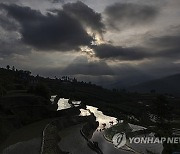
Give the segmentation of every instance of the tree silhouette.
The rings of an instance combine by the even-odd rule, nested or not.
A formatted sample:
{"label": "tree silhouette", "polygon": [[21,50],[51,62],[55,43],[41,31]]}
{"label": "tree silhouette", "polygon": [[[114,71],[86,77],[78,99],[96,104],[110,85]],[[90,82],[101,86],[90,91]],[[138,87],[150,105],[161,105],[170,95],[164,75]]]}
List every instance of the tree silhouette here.
{"label": "tree silhouette", "polygon": [[8,71],[10,68],[10,66],[8,65],[6,67]]}
{"label": "tree silhouette", "polygon": [[13,65],[12,70],[15,71],[15,67]]}

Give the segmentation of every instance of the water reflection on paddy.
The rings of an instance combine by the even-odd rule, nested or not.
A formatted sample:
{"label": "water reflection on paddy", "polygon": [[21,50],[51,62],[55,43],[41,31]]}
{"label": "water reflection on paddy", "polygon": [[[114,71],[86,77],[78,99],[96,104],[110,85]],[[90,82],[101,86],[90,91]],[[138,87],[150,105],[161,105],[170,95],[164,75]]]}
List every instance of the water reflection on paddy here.
{"label": "water reflection on paddy", "polygon": [[[103,152],[103,154],[117,154],[122,153],[120,154],[137,153],[142,153],[146,154],[148,150],[155,153],[159,154],[162,152],[163,146],[160,144],[133,144],[129,145],[128,140],[127,143],[123,148],[117,149],[116,149],[112,143],[112,142],[107,141],[104,136],[105,134],[105,130],[111,128],[112,128],[118,124],[123,126],[123,121],[118,121],[118,119],[114,117],[108,116],[102,113],[98,108],[91,106],[86,106],[86,109],[80,109],[80,112],[81,110],[80,116],[86,116],[91,114],[92,113],[95,115],[96,119],[99,123],[99,126],[92,136],[91,141],[95,141],[98,142],[99,147]],[[58,102],[58,110],[66,109],[71,107],[76,105],[76,106],[80,105],[80,101],[75,101],[69,102],[69,99],[60,98]],[[141,126],[135,125],[128,123],[128,127],[130,127],[132,132],[134,132],[140,130],[147,129]]]}
{"label": "water reflection on paddy", "polygon": [[58,100],[58,109],[56,110],[61,110],[69,108],[71,108],[71,104],[68,103],[69,99],[61,98]]}
{"label": "water reflection on paddy", "polygon": [[90,111],[91,112],[96,116],[96,121],[100,122],[99,123],[99,125],[98,130],[106,128],[110,128],[109,127],[118,123],[117,118],[108,116],[103,114],[102,112],[98,110],[98,108],[90,106],[87,106],[87,110],[81,109],[80,108],[81,114],[79,115],[83,116],[90,115]]}

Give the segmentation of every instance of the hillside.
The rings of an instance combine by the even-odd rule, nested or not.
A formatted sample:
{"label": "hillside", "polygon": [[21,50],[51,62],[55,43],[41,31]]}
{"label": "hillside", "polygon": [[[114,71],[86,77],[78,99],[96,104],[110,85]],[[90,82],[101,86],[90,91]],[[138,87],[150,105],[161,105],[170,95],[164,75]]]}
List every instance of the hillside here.
{"label": "hillside", "polygon": [[144,92],[148,92],[152,91],[160,93],[168,93],[176,95],[179,95],[180,93],[180,74],[176,74],[174,75],[173,75],[166,77],[154,80],[153,80],[146,82],[141,83],[130,87],[128,89],[129,91]]}

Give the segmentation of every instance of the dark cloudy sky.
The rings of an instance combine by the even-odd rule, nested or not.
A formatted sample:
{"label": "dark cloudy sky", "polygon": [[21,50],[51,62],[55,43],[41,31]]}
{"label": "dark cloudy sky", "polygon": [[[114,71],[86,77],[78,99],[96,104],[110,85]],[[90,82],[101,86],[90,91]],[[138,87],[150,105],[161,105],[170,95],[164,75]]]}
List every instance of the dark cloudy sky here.
{"label": "dark cloudy sky", "polygon": [[180,0],[83,0],[79,1],[73,0],[0,0],[0,66],[3,67],[8,64],[20,69],[27,69],[31,70],[33,74],[38,74],[52,77],[66,75],[75,76],[81,79],[98,83],[108,84],[121,80],[124,84],[129,84],[164,76],[180,72]]}

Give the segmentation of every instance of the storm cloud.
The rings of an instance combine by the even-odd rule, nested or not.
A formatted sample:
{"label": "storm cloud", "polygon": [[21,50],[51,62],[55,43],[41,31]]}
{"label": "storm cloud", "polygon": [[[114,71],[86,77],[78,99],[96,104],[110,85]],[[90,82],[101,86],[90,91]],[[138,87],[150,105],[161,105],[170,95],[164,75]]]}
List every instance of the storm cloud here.
{"label": "storm cloud", "polygon": [[1,8],[3,8],[8,11],[8,15],[12,17],[17,20],[20,24],[21,28],[20,32],[22,36],[22,41],[37,48],[37,49],[46,50],[56,50],[65,51],[74,50],[78,50],[80,45],[90,45],[92,40],[93,40],[91,36],[89,36],[82,26],[79,21],[75,19],[62,10],[59,10],[57,15],[53,15],[49,13],[45,15],[43,15],[40,11],[34,10],[29,7],[19,6],[14,4],[10,5],[1,4]]}
{"label": "storm cloud", "polygon": [[175,35],[167,35],[158,37],[154,37],[150,39],[147,43],[149,43],[149,45],[150,45],[157,48],[172,49],[176,49],[174,48],[180,49],[180,42],[179,44],[180,40],[180,32],[178,35],[178,33]]}
{"label": "storm cloud", "polygon": [[[167,58],[171,58],[175,60],[179,58],[180,58],[180,43],[179,45],[180,39],[180,26],[176,26],[174,30],[173,28],[173,33],[168,34],[160,36],[153,36],[149,39],[145,41],[146,46],[156,51],[157,50],[159,51],[155,52],[156,56],[164,57]],[[170,27],[171,29],[166,30],[168,31],[172,31],[172,27]]]}
{"label": "storm cloud", "polygon": [[106,7],[105,12],[105,13],[107,16],[107,23],[108,23],[110,27],[117,29],[122,28],[120,29],[127,28],[127,26],[132,26],[146,24],[150,23],[151,21],[155,19],[155,18],[158,14],[159,10],[155,6],[139,4],[131,3],[116,3],[112,5]]}
{"label": "storm cloud", "polygon": [[105,26],[102,22],[102,18],[100,13],[95,12],[92,8],[88,7],[87,5],[80,1],[79,1],[75,3],[68,3],[64,5],[63,6],[63,10],[73,16],[78,20],[79,20],[87,26],[100,33],[103,33],[105,30]]}
{"label": "storm cloud", "polygon": [[[153,59],[160,58],[176,60],[180,58],[180,46],[178,43],[178,42],[180,39],[180,37],[178,36],[173,36],[175,37],[169,36],[165,36],[167,37],[152,38],[149,41],[153,43],[154,41],[154,43],[151,48],[144,48],[136,46],[134,47],[128,47],[116,46],[109,44],[102,44],[94,47],[94,50],[95,56],[101,59],[112,60],[128,61],[132,61],[134,60],[138,61],[146,59]],[[168,40],[170,42],[165,42]],[[159,50],[158,48],[159,46]]]}
{"label": "storm cloud", "polygon": [[18,25],[17,22],[16,23],[13,19],[6,17],[8,16],[1,11],[0,14],[0,28],[1,26],[4,30],[11,31],[17,30]]}
{"label": "storm cloud", "polygon": [[103,59],[109,59],[126,60],[142,60],[142,59],[146,58],[152,54],[147,53],[145,50],[145,49],[135,47],[129,48],[124,48],[120,46],[115,46],[108,44],[101,44],[103,45],[95,46],[94,51],[96,56]]}

